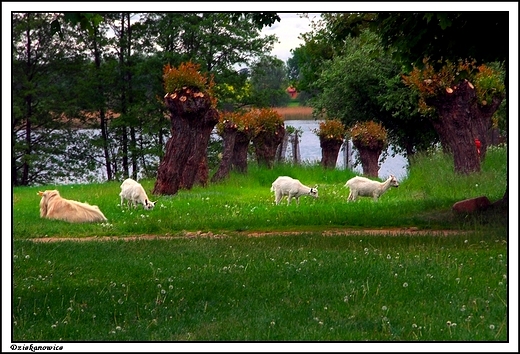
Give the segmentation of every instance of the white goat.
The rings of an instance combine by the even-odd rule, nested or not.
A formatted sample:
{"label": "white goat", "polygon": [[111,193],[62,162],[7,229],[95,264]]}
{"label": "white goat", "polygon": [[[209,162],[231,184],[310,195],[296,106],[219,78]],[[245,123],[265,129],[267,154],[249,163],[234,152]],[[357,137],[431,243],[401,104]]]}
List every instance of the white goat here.
{"label": "white goat", "polygon": [[126,198],[129,208],[131,203],[135,209],[137,206],[137,202],[143,205],[144,209],[149,210],[153,209],[156,202],[150,201],[144,189],[141,184],[130,178],[127,178],[121,185],[121,190],[120,194],[121,200],[121,208]]}
{"label": "white goat", "polygon": [[400,186],[397,180],[394,175],[390,175],[390,177],[384,182],[380,182],[371,180],[367,178],[358,176],[352,178],[346,182],[345,187],[349,187],[350,191],[348,198],[348,201],[355,201],[358,196],[373,197],[374,201],[377,201],[379,197],[387,191],[391,186],[396,187]]}
{"label": "white goat", "polygon": [[299,197],[303,195],[308,195],[318,199],[318,193],[317,186],[311,188],[304,185],[298,180],[287,176],[280,176],[272,183],[271,192],[275,192],[275,202],[277,206],[283,197],[287,195],[288,205],[289,205],[292,198],[296,199],[298,206],[299,204]]}

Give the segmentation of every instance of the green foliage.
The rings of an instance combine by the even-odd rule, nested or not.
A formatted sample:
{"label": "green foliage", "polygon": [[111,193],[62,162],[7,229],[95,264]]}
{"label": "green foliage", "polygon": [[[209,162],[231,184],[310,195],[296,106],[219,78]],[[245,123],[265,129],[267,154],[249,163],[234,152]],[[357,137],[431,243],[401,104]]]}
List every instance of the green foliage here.
{"label": "green foliage", "polygon": [[338,117],[347,127],[356,122],[376,119],[380,121],[385,119],[388,113],[384,111],[378,99],[387,89],[386,82],[399,72],[398,67],[382,54],[380,45],[375,35],[366,31],[361,38],[347,40],[344,49],[345,54],[337,56],[325,67],[316,82],[316,86],[319,90],[319,94],[311,100],[311,104],[317,113],[325,111],[327,116]]}
{"label": "green foliage", "polygon": [[435,61],[443,59],[454,61],[468,57],[475,58],[478,63],[482,63],[498,61],[502,62],[507,60],[507,49],[496,41],[490,41],[486,46],[482,46],[482,38],[502,38],[508,36],[508,11],[467,11],[465,12],[442,12],[432,13],[398,12],[378,13],[370,25],[372,30],[381,35],[383,47],[392,50],[393,55],[408,67],[412,65],[421,66],[424,57],[428,57]]}
{"label": "green foliage", "polygon": [[285,90],[288,86],[288,81],[286,77],[286,73],[287,71],[284,63],[276,58],[264,57],[252,65],[250,81],[252,90],[250,100],[252,105],[259,107],[273,107],[286,106],[290,99],[290,97]]}

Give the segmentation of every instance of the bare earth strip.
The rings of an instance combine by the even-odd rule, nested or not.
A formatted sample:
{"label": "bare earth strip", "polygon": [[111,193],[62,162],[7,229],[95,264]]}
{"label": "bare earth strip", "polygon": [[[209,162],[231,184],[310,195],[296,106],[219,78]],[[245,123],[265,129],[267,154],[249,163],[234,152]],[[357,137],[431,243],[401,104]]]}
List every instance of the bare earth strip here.
{"label": "bare earth strip", "polygon": [[[94,241],[102,242],[123,240],[126,241],[151,240],[164,240],[186,238],[223,238],[229,236],[225,234],[217,234],[210,232],[204,232],[198,231],[196,232],[182,232],[176,235],[151,235],[123,236],[111,237],[107,236],[99,237],[53,237],[29,239],[30,241],[37,242],[46,243],[66,241],[75,241],[79,242]],[[321,232],[322,236],[359,236],[374,235],[397,236],[401,235],[412,236],[441,236],[460,235],[465,233],[465,231],[455,230],[421,230],[413,228],[397,228],[395,229],[356,229],[328,230]],[[297,231],[289,232],[262,232],[240,233],[234,233],[250,237],[258,237],[279,235],[283,236],[313,234],[317,232],[305,231],[301,232]]]}

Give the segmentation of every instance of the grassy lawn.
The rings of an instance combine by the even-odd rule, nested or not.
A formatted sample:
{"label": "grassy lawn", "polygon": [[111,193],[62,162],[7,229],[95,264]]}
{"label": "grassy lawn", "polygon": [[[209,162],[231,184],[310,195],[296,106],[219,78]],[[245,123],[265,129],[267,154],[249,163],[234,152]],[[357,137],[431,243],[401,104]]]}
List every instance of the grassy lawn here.
{"label": "grassy lawn", "polygon": [[[160,197],[153,211],[122,209],[119,203],[119,182],[86,185],[52,186],[13,188],[12,308],[11,312],[12,340],[24,342],[127,341],[149,342],[263,341],[416,342],[506,342],[508,338],[508,212],[500,209],[468,215],[456,215],[451,212],[452,204],[462,199],[485,195],[493,202],[501,198],[505,189],[507,170],[507,152],[505,148],[496,148],[489,151],[481,173],[469,176],[454,176],[451,158],[440,154],[420,157],[411,167],[408,178],[400,182],[400,187],[390,190],[376,203],[368,198],[347,204],[348,189],[343,186],[354,173],[342,170],[325,171],[319,166],[280,165],[271,170],[263,170],[251,164],[247,175],[234,174],[224,182]],[[105,224],[73,224],[39,218],[37,190],[56,189],[66,198],[97,204],[109,220]],[[318,184],[319,199],[302,197],[299,205],[274,205],[270,185],[280,175],[290,175],[308,185]],[[113,236],[115,240],[103,242],[33,242],[40,239]],[[386,228],[411,228],[422,232],[415,234],[382,235]],[[140,235],[172,236],[168,239],[129,240],[125,237]],[[382,234],[348,234],[347,230],[380,229]],[[141,181],[147,191],[152,190],[154,180]],[[447,236],[434,232],[442,229],[456,232]]]}

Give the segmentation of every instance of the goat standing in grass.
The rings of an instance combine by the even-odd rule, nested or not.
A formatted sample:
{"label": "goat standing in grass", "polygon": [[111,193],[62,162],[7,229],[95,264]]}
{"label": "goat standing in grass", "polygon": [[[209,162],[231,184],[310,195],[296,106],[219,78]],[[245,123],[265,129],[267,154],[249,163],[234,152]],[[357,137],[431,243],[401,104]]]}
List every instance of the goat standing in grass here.
{"label": "goat standing in grass", "polygon": [[299,204],[299,197],[303,195],[308,195],[318,199],[318,193],[317,186],[311,188],[304,185],[298,180],[287,176],[280,176],[272,183],[271,192],[275,192],[275,203],[278,205],[283,197],[287,195],[288,205],[289,205],[292,198],[296,199],[298,206]]}
{"label": "goat standing in grass", "polygon": [[358,176],[352,178],[346,182],[345,187],[349,187],[350,191],[347,201],[355,201],[358,196],[373,197],[373,201],[377,201],[379,197],[387,191],[391,186],[396,187],[400,186],[395,176],[391,175],[385,182],[380,182],[371,180],[367,178]]}
{"label": "goat standing in grass", "polygon": [[141,184],[130,178],[127,178],[121,185],[121,190],[120,194],[121,200],[121,207],[123,207],[123,203],[125,199],[128,201],[128,205],[132,204],[134,208],[137,207],[137,203],[142,204],[145,210],[150,210],[154,208],[155,202],[150,201],[144,189]]}

